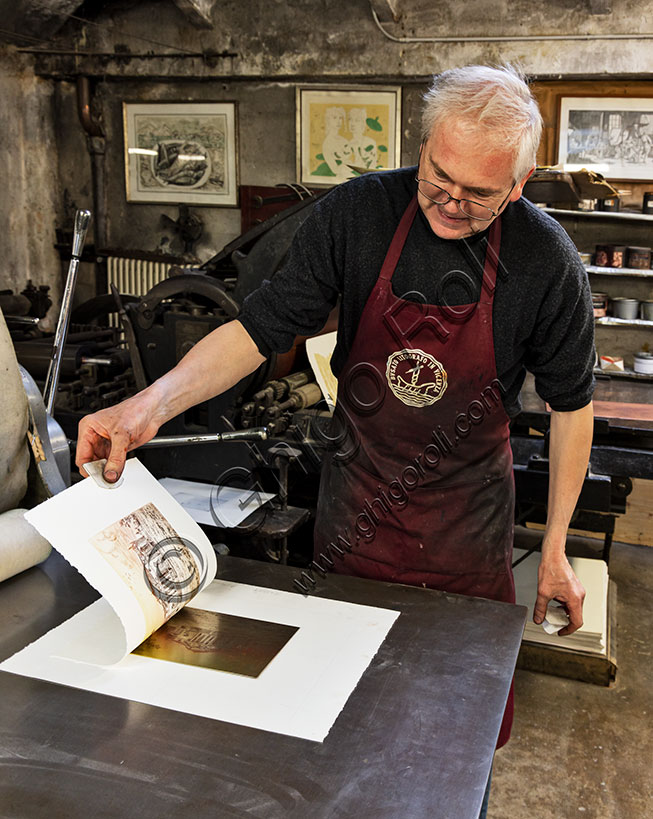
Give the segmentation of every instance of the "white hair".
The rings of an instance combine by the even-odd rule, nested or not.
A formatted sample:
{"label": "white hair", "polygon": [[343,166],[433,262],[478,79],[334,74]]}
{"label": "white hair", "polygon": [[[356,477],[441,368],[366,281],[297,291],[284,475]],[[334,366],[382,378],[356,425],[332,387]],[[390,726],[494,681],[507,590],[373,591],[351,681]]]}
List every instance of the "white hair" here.
{"label": "white hair", "polygon": [[425,103],[422,115],[422,140],[428,139],[435,126],[450,118],[460,119],[487,142],[488,138],[493,142],[514,150],[515,155],[514,176],[516,181],[521,180],[535,164],[543,124],[538,105],[527,84],[525,77],[519,69],[509,64],[496,67],[473,65],[448,70],[435,76],[429,89],[424,96]]}

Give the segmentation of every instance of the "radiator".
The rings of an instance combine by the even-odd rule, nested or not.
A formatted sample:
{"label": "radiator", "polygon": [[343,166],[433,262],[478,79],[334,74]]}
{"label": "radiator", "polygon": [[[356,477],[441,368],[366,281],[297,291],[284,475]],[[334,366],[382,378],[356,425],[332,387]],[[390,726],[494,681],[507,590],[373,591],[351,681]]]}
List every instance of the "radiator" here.
{"label": "radiator", "polygon": [[111,283],[115,285],[119,293],[137,296],[143,296],[155,285],[166,278],[170,263],[147,261],[133,258],[108,256],[107,261],[107,288],[110,293]]}
{"label": "radiator", "polygon": [[[133,258],[107,256],[107,290],[111,293],[111,285],[114,284],[120,294],[138,296],[143,296],[156,284],[165,279],[170,265],[163,262],[156,262]],[[109,327],[120,327],[120,321],[117,314],[109,314]]]}

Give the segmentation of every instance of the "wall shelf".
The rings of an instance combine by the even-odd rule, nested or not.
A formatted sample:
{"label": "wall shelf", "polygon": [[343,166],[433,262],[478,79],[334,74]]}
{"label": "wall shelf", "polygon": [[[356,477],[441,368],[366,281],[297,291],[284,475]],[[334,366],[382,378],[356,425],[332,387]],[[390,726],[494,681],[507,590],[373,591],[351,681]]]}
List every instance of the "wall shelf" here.
{"label": "wall shelf", "polygon": [[638,373],[633,370],[627,369],[623,371],[609,370],[603,370],[599,367],[594,367],[594,373],[597,378],[600,377],[604,379],[613,377],[625,379],[648,381],[653,381],[653,374]]}
{"label": "wall shelf", "polygon": [[593,219],[607,218],[611,220],[620,220],[644,222],[653,222],[653,215],[634,212],[593,211],[560,209],[545,207],[541,210],[554,216],[558,215],[563,216],[570,216]]}
{"label": "wall shelf", "polygon": [[644,269],[622,268],[609,267],[590,265],[585,265],[587,272],[592,274],[614,276],[623,276],[643,278],[653,278],[653,269]]}
{"label": "wall shelf", "polygon": [[622,319],[610,316],[595,318],[595,324],[603,326],[634,327],[653,328],[653,321],[640,319]]}

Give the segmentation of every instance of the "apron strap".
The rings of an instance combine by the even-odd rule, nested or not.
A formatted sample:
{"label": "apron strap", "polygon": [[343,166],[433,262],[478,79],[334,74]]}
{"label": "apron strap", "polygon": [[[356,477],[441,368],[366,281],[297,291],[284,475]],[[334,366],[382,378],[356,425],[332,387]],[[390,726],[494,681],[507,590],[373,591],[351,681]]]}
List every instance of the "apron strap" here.
{"label": "apron strap", "polygon": [[418,203],[417,196],[415,196],[408,205],[399,223],[385,257],[379,276],[379,278],[389,281],[391,280],[401,254],[413,221],[417,211]]}
{"label": "apron strap", "polygon": [[482,276],[482,285],[492,297],[495,291],[498,268],[501,263],[499,254],[501,242],[501,215],[499,215],[490,226],[488,237],[481,240],[485,247],[485,258],[483,267],[480,261],[467,245],[464,239],[458,242],[460,251],[474,270]]}
{"label": "apron strap", "polygon": [[499,254],[501,242],[501,216],[498,216],[491,225],[489,235],[486,251],[484,269],[483,273],[486,284],[493,294],[496,284],[496,280],[499,261]]}

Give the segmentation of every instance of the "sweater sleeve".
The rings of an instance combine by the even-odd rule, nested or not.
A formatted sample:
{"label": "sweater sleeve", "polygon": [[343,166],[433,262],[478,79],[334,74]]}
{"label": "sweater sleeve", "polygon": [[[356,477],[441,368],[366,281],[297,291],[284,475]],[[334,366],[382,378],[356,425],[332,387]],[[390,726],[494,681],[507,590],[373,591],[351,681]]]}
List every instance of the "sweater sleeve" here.
{"label": "sweater sleeve", "polygon": [[573,411],[586,406],[591,400],[594,388],[593,370],[595,359],[594,334],[594,320],[590,288],[587,274],[570,239],[565,235],[558,234],[557,241],[559,245],[552,257],[562,259],[548,292],[540,307],[525,359],[526,368],[534,374],[536,391],[555,411]]}
{"label": "sweater sleeve", "polygon": [[258,347],[261,354],[267,357],[271,352],[284,353],[291,348],[297,336],[311,336],[318,332],[325,324],[331,309],[335,306],[341,286],[340,275],[335,261],[333,232],[330,227],[331,195],[316,203],[311,214],[297,231],[286,259],[281,268],[245,299],[239,319]]}

